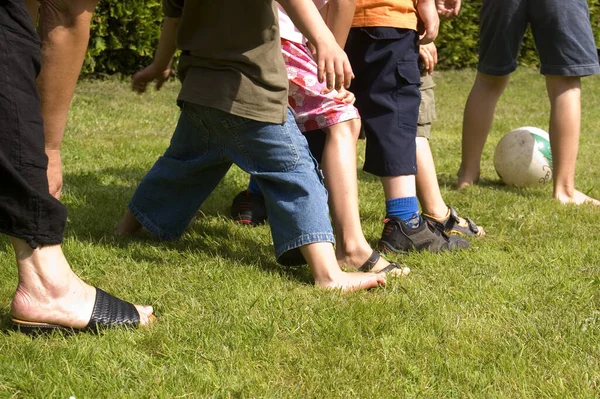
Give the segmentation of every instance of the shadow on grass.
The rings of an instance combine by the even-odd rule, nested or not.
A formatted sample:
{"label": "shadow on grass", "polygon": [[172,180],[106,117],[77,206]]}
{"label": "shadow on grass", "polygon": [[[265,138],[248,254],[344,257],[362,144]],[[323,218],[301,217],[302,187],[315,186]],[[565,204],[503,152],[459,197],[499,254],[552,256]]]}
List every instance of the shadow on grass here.
{"label": "shadow on grass", "polygon": [[8,333],[15,330],[10,321],[10,310],[6,309],[0,308],[0,332]]}
{"label": "shadow on grass", "polygon": [[[275,272],[307,284],[312,284],[310,273],[306,273],[307,267],[283,267],[276,263],[271,245],[266,245],[248,233],[248,227],[238,225],[229,219],[229,207],[232,200],[242,187],[233,179],[226,176],[201,207],[196,219],[191,222],[183,236],[175,241],[159,241],[148,234],[125,238],[114,236],[115,227],[127,208],[127,204],[147,170],[139,168],[106,168],[93,173],[70,173],[65,175],[66,189],[63,198],[69,210],[69,220],[65,237],[74,236],[80,241],[85,241],[95,244],[109,245],[131,250],[131,256],[134,260],[163,264],[164,260],[157,251],[147,251],[132,244],[141,242],[159,249],[187,252],[206,253],[233,261],[256,264],[266,270]],[[262,235],[267,234],[264,229]],[[218,223],[213,223],[216,218]]]}
{"label": "shadow on grass", "polygon": [[[508,186],[499,179],[483,179],[475,186],[508,193],[512,193],[525,198],[542,198],[547,196],[547,193],[537,187],[527,188],[521,188],[513,186]],[[441,188],[445,186],[455,189],[457,181],[455,177],[444,175],[438,175],[438,182]]]}

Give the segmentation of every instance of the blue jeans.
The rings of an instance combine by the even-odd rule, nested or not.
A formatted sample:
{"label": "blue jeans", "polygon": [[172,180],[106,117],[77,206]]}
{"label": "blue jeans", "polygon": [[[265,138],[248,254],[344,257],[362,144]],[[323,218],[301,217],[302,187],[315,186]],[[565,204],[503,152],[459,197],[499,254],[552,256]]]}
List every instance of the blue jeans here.
{"label": "blue jeans", "polygon": [[316,242],[334,242],[334,238],[327,203],[327,193],[319,174],[316,162],[310,154],[306,140],[297,128],[292,112],[288,110],[287,122],[280,125],[260,122],[237,116],[215,109],[184,102],[179,120],[169,147],[142,180],[129,205],[129,209],[140,223],[151,233],[161,239],[172,240],[181,235],[201,205],[225,175],[233,162],[256,179],[264,195],[277,259],[284,264],[298,263],[302,259],[297,250],[301,246]]}

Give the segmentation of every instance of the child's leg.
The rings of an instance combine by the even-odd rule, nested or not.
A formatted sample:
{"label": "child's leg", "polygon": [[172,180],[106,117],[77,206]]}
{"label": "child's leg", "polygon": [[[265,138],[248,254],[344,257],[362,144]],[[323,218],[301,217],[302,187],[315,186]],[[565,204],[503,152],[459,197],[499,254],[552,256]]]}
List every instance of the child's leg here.
{"label": "child's leg", "polygon": [[327,203],[327,193],[319,176],[316,163],[310,154],[306,140],[298,130],[290,110],[287,121],[283,126],[259,122],[233,123],[235,116],[229,116],[232,122],[226,132],[231,141],[230,150],[237,165],[255,177],[264,195],[277,259],[282,264],[298,263],[296,253],[301,252],[311,268],[317,284],[323,287],[336,287],[344,289],[354,289],[370,287],[382,280],[369,273],[358,273],[355,278],[341,271],[337,263],[333,246],[334,238]]}
{"label": "child's leg", "polygon": [[485,231],[470,220],[459,217],[454,210],[445,203],[441,193],[437,177],[436,170],[429,142],[432,124],[436,120],[434,82],[431,74],[422,75],[421,96],[421,103],[419,109],[419,117],[416,142],[417,152],[417,164],[418,172],[416,176],[416,190],[424,218],[433,222],[438,229],[449,234],[484,236]]}
{"label": "child's leg", "polygon": [[117,228],[119,234],[129,234],[137,232],[142,226],[156,237],[167,240],[176,238],[181,235],[200,206],[228,171],[232,162],[224,162],[219,150],[219,140],[209,133],[204,125],[195,122],[201,120],[210,112],[209,108],[190,105],[186,103],[180,117],[169,147],[163,156],[161,156],[140,183],[129,205],[129,210]]}
{"label": "child's leg", "polygon": [[463,119],[462,142],[462,161],[458,173],[457,188],[462,188],[475,183],[479,180],[481,155],[492,124],[496,105],[509,80],[509,74],[516,70],[518,51],[529,22],[529,15],[528,8],[532,2],[516,0],[497,1],[493,0],[483,0],[480,16],[480,38],[478,72],[466,104]]}
{"label": "child's leg", "polygon": [[492,125],[495,109],[497,102],[509,81],[509,75],[501,76],[493,76],[478,72],[475,82],[472,88],[466,104],[463,119],[462,142],[462,159],[460,168],[458,172],[458,179],[457,188],[462,188],[477,182],[479,179],[481,157],[486,140]]}
{"label": "child's leg", "polygon": [[588,202],[596,205],[600,205],[599,201],[588,196],[575,189],[575,171],[580,132],[581,110],[580,98],[581,90],[579,77],[559,76],[546,75],[547,89],[551,104],[550,127],[550,135],[553,163],[554,198],[562,202],[580,204]]}
{"label": "child's leg", "polygon": [[325,85],[317,80],[317,66],[306,46],[299,45],[284,39],[282,43],[282,51],[288,71],[288,78],[290,83],[289,100],[294,110],[299,129],[304,132],[319,128],[327,132],[314,132],[312,142],[325,138],[320,148],[311,148],[320,159],[327,189],[329,193],[329,203],[334,224],[337,243],[336,254],[339,263],[343,266],[355,269],[378,271],[385,269],[391,264],[376,254],[365,239],[361,225],[358,204],[358,191],[356,169],[356,146],[361,124],[357,110],[351,103],[352,96],[341,98],[334,92],[324,94]]}
{"label": "child's leg", "polygon": [[364,273],[347,273],[342,271],[339,267],[331,244],[324,242],[316,242],[300,247],[301,252],[311,269],[316,284],[319,288],[328,289],[340,289],[343,291],[352,291],[364,289],[374,288],[380,285],[385,285],[386,281],[384,274]]}
{"label": "child's leg", "polygon": [[441,194],[437,178],[435,166],[428,139],[424,137],[417,137],[417,161],[419,173],[416,176],[416,183],[417,195],[422,208],[423,217],[435,223],[437,228],[449,234],[482,236],[485,235],[485,230],[468,218],[459,217],[454,209],[448,206],[445,202]]}
{"label": "child's leg", "polygon": [[434,162],[429,144],[429,140],[424,137],[416,137],[417,155],[417,161],[418,173],[416,176],[416,190],[423,212],[435,217],[443,217],[447,212],[448,208],[443,199],[439,186]]}
{"label": "child's leg", "polygon": [[420,218],[414,177],[417,172],[415,140],[420,100],[417,35],[415,31],[378,27],[351,29],[345,48],[356,75],[350,89],[356,94],[356,105],[363,119],[367,141],[364,170],[380,177],[386,197],[386,214],[384,230],[377,247],[384,251],[404,252],[415,249],[426,249],[434,252],[467,247],[469,243],[463,240],[451,240]]}
{"label": "child's leg", "polygon": [[[329,194],[329,203],[336,239],[336,256],[339,264],[345,267],[359,269],[372,254],[373,250],[363,234],[359,211],[356,154],[356,144],[360,130],[360,119],[353,119],[348,121],[336,124],[327,128],[326,138],[321,165],[323,171],[325,185]],[[383,269],[391,263],[380,257],[371,270],[375,272]]]}

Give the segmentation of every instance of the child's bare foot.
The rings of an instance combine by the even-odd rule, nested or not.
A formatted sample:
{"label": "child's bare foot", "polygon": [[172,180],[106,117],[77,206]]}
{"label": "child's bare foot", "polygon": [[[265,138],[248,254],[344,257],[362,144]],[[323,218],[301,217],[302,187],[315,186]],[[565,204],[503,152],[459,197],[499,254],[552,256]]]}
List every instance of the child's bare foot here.
{"label": "child's bare foot", "polygon": [[565,204],[576,204],[574,205],[588,204],[596,206],[600,206],[600,201],[596,199],[592,198],[581,192],[577,190],[574,190],[572,195],[568,195],[567,193],[555,193],[553,198]]}
{"label": "child's bare foot", "polygon": [[[19,283],[11,305],[11,316],[16,325],[23,326],[39,325],[43,327],[49,325],[77,329],[82,329],[88,326],[97,300],[102,294],[95,288],[85,283],[74,274],[65,258],[59,245],[42,247],[33,250],[23,240],[13,239],[13,246],[16,252],[19,271]],[[137,310],[140,326],[146,326],[155,320],[152,307],[135,305],[134,317]],[[109,318],[100,322],[107,326],[113,323],[127,322],[126,317],[116,316],[116,319]],[[119,302],[116,306],[122,306],[121,310],[133,309],[130,304]]]}
{"label": "child's bare foot", "polygon": [[466,170],[461,166],[457,174],[458,180],[456,187],[459,190],[468,186],[476,184],[480,181],[480,175],[479,170],[474,171],[470,171]]}
{"label": "child's bare foot", "polygon": [[349,273],[340,271],[334,278],[323,280],[315,281],[316,286],[322,289],[338,289],[343,292],[347,292],[370,289],[380,286],[385,286],[386,282],[386,278],[384,274],[364,273]]}
{"label": "child's bare foot", "polygon": [[131,235],[145,231],[145,230],[139,221],[133,215],[128,209],[122,220],[117,224],[116,229],[116,234],[122,236]]}

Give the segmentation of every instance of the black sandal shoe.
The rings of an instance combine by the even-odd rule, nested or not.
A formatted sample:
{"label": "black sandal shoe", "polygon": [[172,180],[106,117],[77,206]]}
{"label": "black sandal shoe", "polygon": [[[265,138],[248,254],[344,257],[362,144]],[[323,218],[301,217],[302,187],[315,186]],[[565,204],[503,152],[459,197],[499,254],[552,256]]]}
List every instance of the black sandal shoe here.
{"label": "black sandal shoe", "polygon": [[[396,262],[390,262],[390,264],[384,268],[376,272],[378,274],[386,274],[390,272],[394,275],[407,275],[411,270]],[[359,271],[364,272],[370,272],[377,263],[381,256],[379,252],[373,250],[370,256],[364,264],[358,268]],[[407,273],[405,273],[405,269],[409,269]]]}
{"label": "black sandal shoe", "polygon": [[101,329],[119,327],[131,328],[139,326],[140,316],[134,305],[121,299],[115,297],[96,287],[96,296],[93,310],[89,321],[86,327],[79,329],[58,325],[19,320],[11,317],[11,321],[14,327],[24,334],[31,334],[48,333],[54,331],[62,331],[71,333],[88,332],[97,332]]}

